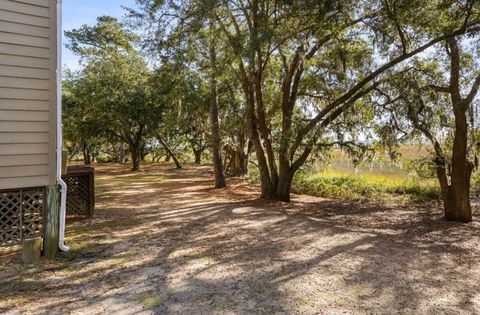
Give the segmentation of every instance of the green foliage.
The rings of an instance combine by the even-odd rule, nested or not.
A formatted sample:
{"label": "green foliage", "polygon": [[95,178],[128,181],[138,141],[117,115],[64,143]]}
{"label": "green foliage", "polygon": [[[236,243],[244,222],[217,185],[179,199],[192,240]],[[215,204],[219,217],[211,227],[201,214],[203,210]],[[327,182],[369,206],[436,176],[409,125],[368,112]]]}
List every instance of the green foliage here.
{"label": "green foliage", "polygon": [[431,158],[420,158],[409,161],[406,167],[408,170],[414,172],[418,177],[423,178],[435,178],[436,176],[436,166],[434,162]]}
{"label": "green foliage", "polygon": [[139,43],[140,39],[137,35],[125,29],[125,25],[114,17],[106,16],[97,17],[97,23],[93,26],[84,25],[77,29],[65,32],[68,42],[66,43],[66,47],[82,57],[90,59],[95,56],[101,56],[107,51],[112,52],[122,50],[127,53],[134,51],[134,45]]}
{"label": "green foliage", "polygon": [[146,137],[157,128],[162,116],[163,106],[153,91],[151,74],[143,58],[132,48],[137,37],[123,28],[123,24],[110,17],[101,17],[95,26],[83,26],[79,29],[66,32],[70,48],[82,57],[83,67],[80,71],[69,76],[66,81],[64,95],[66,107],[66,139],[74,143],[88,139],[91,145],[92,141],[99,137],[116,141],[128,145],[134,168],[138,168],[137,163],[140,157],[140,151]]}

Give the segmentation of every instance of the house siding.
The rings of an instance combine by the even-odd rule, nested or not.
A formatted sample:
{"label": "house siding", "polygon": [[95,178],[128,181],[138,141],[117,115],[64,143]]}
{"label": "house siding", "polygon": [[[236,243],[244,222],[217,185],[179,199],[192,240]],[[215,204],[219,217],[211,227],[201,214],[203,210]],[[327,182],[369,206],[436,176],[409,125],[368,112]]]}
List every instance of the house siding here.
{"label": "house siding", "polygon": [[56,80],[57,57],[56,0],[0,0],[0,190],[51,185],[55,183],[56,165]]}

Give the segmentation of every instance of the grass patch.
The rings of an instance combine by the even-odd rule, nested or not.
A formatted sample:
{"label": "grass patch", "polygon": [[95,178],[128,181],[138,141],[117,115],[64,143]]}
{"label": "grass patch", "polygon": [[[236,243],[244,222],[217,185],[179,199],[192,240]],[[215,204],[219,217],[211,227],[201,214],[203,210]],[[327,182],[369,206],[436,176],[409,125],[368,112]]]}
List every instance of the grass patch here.
{"label": "grass patch", "polygon": [[301,193],[323,197],[340,198],[356,200],[362,200],[366,199],[380,201],[389,196],[400,196],[405,198],[409,201],[426,201],[439,198],[440,194],[438,186],[435,180],[427,180],[416,178],[408,178],[401,176],[389,176],[374,174],[360,174],[345,173],[334,171],[326,171],[313,174],[299,174],[295,177],[293,185],[294,189]]}
{"label": "grass patch", "polygon": [[139,299],[139,303],[144,306],[149,308],[153,308],[161,304],[162,303],[162,299],[160,297],[154,296],[141,296]]}

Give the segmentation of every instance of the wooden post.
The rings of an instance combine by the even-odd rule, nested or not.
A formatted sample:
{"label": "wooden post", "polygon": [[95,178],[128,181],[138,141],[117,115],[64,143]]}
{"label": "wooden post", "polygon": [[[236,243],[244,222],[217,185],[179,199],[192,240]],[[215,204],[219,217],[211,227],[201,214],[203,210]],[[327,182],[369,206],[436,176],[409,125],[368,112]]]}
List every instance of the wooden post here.
{"label": "wooden post", "polygon": [[40,236],[35,238],[31,238],[23,240],[22,249],[22,261],[26,264],[32,264],[38,261],[40,257],[41,253],[42,240]]}
{"label": "wooden post", "polygon": [[44,256],[49,259],[55,259],[56,255],[58,251],[59,233],[59,190],[58,186],[49,186],[46,190],[46,201],[44,221],[45,226],[44,247]]}

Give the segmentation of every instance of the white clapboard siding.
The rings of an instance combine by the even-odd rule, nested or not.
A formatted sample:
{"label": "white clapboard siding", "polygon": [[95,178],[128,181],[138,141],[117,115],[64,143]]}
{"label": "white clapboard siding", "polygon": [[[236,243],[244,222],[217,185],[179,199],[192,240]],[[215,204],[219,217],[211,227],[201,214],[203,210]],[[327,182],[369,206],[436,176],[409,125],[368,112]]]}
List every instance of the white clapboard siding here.
{"label": "white clapboard siding", "polygon": [[0,109],[0,121],[21,121],[44,122],[49,122],[49,111],[26,111],[8,110],[4,110]]}
{"label": "white clapboard siding", "polygon": [[31,68],[22,66],[18,66],[0,65],[0,75],[7,75],[11,77],[23,78],[38,79],[50,79],[50,74],[48,69],[43,69]]}
{"label": "white clapboard siding", "polygon": [[38,6],[42,7],[49,8],[49,2],[53,0],[14,0],[15,2],[29,4]]}
{"label": "white clapboard siding", "polygon": [[16,45],[20,45],[30,47],[35,47],[44,48],[48,49],[49,45],[49,38],[33,36],[16,33],[9,33],[5,32],[0,28],[0,43]]}
{"label": "white clapboard siding", "polygon": [[9,21],[4,21],[0,20],[0,29],[2,32],[23,35],[34,36],[44,38],[49,38],[49,28],[35,26],[18,23],[13,22]]}
{"label": "white clapboard siding", "polygon": [[0,73],[0,87],[7,88],[29,89],[38,90],[49,90],[50,86],[50,80],[46,79],[21,78],[2,76]]}
{"label": "white clapboard siding", "polygon": [[50,86],[50,80],[41,79],[21,78],[3,76],[0,73],[0,87],[5,88],[31,89],[36,90],[49,90]]}
{"label": "white clapboard siding", "polygon": [[37,132],[31,133],[23,132],[25,133],[0,133],[0,144],[19,144],[42,143],[49,143],[49,133],[41,133]]}
{"label": "white clapboard siding", "polygon": [[39,100],[50,101],[50,90],[23,89],[19,88],[5,88],[0,86],[0,98],[9,99],[32,100]]}
{"label": "white clapboard siding", "polygon": [[49,176],[26,176],[24,177],[4,178],[0,178],[0,188],[3,189],[28,188],[31,187],[35,187],[46,186],[50,181]]}
{"label": "white clapboard siding", "polygon": [[38,57],[30,57],[13,55],[5,54],[0,53],[0,65],[7,66],[14,66],[21,67],[38,69],[49,70],[50,65],[50,61],[48,58]]}
{"label": "white clapboard siding", "polygon": [[33,154],[31,155],[8,156],[0,156],[0,164],[4,167],[14,166],[37,165],[48,165],[49,163],[49,155],[47,154]]}
{"label": "white clapboard siding", "polygon": [[0,110],[34,111],[50,111],[50,106],[51,106],[49,101],[35,100],[30,100],[8,99],[4,99],[0,98]]}
{"label": "white clapboard siding", "polygon": [[55,144],[56,134],[56,34],[56,0],[0,0],[0,190],[5,189],[25,188],[51,185],[55,183],[56,148]]}
{"label": "white clapboard siding", "polygon": [[[7,11],[0,9],[0,20],[5,21],[28,25],[45,28],[49,28],[50,23],[49,18],[35,16],[9,11]],[[10,1],[8,0],[2,0],[1,4],[4,1]]]}
{"label": "white clapboard siding", "polygon": [[33,143],[26,145],[28,144],[0,144],[0,152],[2,152],[2,155],[20,155],[45,154],[49,154],[49,148],[48,143]]}
{"label": "white clapboard siding", "polygon": [[13,0],[13,1],[21,3],[30,4],[35,5],[40,7],[49,8],[50,6],[50,2],[52,2],[52,0]]}
{"label": "white clapboard siding", "polygon": [[[42,133],[51,131],[51,127],[49,122],[8,122],[0,121],[0,132],[37,132]],[[0,154],[1,156],[1,152],[0,150]]]}
{"label": "white clapboard siding", "polygon": [[[50,14],[50,11],[49,7],[39,6],[37,5],[24,3],[16,1],[8,0],[2,0],[0,3],[0,10],[8,11],[32,16],[49,18]],[[56,2],[52,0],[51,3]]]}
{"label": "white clapboard siding", "polygon": [[29,166],[16,166],[0,167],[0,178],[10,178],[30,176],[47,176],[49,169],[48,165],[31,165]]}
{"label": "white clapboard siding", "polygon": [[50,50],[48,48],[23,45],[17,45],[9,43],[4,43],[0,41],[0,54],[29,57],[36,58],[41,58],[48,59],[50,54]]}

